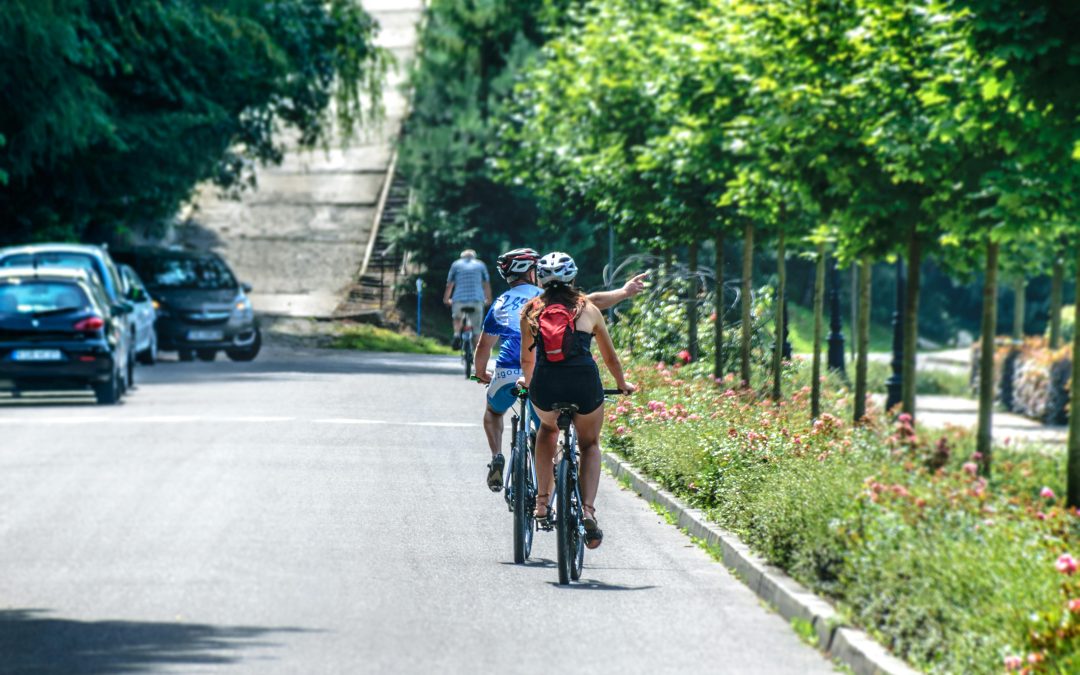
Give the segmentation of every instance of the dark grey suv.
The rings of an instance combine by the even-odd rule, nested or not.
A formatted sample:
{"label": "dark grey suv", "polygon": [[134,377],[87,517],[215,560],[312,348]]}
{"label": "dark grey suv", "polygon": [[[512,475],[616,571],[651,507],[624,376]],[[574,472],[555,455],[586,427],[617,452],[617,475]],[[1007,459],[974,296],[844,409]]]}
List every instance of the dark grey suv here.
{"label": "dark grey suv", "polygon": [[221,350],[233,361],[252,361],[261,348],[261,332],[251,304],[246,295],[251,286],[238,282],[226,263],[216,254],[161,248],[140,248],[135,250],[113,252],[114,259],[133,267],[144,282],[157,307],[157,330],[159,349],[177,351],[181,360],[191,360],[196,356],[202,360],[212,361]]}

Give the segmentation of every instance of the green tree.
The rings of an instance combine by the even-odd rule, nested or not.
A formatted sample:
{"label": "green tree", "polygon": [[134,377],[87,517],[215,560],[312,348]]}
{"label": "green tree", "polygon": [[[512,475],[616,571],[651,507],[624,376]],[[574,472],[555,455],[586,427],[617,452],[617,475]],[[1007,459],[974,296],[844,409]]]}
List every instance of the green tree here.
{"label": "green tree", "polygon": [[250,181],[252,161],[279,162],[283,151],[275,128],[282,125],[297,129],[301,145],[315,145],[326,138],[335,121],[346,134],[363,120],[369,95],[378,95],[383,69],[383,54],[372,46],[376,24],[351,0],[277,0],[270,2],[187,0],[136,0],[96,2],[13,0],[0,9],[0,132],[8,141],[0,149],[0,171],[7,181],[0,189],[0,216],[5,240],[90,237],[106,239],[131,227],[150,225],[172,215],[198,182],[209,179],[232,189]]}

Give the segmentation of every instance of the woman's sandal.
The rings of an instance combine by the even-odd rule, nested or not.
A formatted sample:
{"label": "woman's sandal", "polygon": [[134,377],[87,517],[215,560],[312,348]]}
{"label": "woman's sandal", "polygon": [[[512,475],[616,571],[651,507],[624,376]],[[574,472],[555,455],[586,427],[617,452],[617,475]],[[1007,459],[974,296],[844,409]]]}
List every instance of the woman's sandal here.
{"label": "woman's sandal", "polygon": [[[536,497],[536,506],[533,513],[533,518],[537,523],[546,524],[550,517],[549,502],[550,494],[538,494]],[[543,504],[544,512],[542,515],[538,512]]]}
{"label": "woman's sandal", "polygon": [[603,540],[603,532],[598,526],[594,508],[590,505],[583,505],[583,524],[585,531],[584,536],[585,546],[591,550],[598,548],[601,544]]}

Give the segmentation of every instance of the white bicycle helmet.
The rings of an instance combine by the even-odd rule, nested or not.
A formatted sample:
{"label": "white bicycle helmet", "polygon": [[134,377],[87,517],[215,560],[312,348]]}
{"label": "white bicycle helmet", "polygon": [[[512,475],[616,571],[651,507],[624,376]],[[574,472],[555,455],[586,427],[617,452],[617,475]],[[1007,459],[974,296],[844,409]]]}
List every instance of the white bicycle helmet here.
{"label": "white bicycle helmet", "polygon": [[537,264],[537,273],[539,285],[544,288],[553,283],[569,284],[576,278],[578,271],[577,265],[571,256],[562,252],[553,252],[542,257]]}

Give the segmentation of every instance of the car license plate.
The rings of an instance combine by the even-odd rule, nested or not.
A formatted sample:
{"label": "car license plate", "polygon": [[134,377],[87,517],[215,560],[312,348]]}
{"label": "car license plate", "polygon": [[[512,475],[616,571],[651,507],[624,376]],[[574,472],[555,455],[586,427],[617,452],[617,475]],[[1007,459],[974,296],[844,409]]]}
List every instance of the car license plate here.
{"label": "car license plate", "polygon": [[12,354],[12,360],[19,361],[59,361],[63,360],[63,355],[60,350],[44,349],[24,349],[20,350],[15,350]]}
{"label": "car license plate", "polygon": [[222,331],[198,330],[188,331],[188,341],[219,341],[223,339],[224,335]]}

